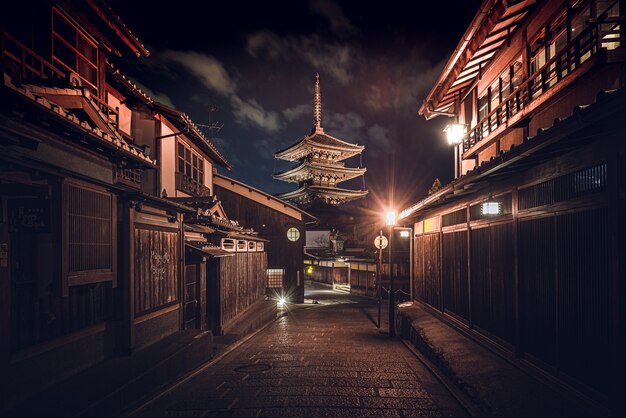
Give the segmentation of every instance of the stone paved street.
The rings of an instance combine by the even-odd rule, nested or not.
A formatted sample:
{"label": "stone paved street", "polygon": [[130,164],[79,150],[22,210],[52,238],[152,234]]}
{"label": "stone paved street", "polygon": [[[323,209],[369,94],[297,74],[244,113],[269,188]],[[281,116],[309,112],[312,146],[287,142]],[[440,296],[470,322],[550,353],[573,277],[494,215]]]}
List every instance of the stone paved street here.
{"label": "stone paved street", "polygon": [[[255,336],[218,362],[139,411],[137,416],[146,417],[164,416],[175,417],[229,416],[238,417],[284,417],[323,416],[339,417],[372,416],[399,417],[460,417],[467,416],[458,404],[398,340],[391,340],[375,327],[376,304],[371,300],[329,290],[324,287],[307,292],[307,304],[289,308],[289,313]],[[319,304],[312,304],[310,300],[318,300]]]}

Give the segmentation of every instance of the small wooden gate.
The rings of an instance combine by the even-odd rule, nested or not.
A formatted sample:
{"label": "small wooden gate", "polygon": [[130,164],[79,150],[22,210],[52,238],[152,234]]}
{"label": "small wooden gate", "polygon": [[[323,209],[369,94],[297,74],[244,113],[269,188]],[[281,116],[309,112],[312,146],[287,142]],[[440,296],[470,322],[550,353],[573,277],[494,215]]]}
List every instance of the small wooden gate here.
{"label": "small wooden gate", "polygon": [[198,306],[199,306],[198,299],[199,271],[198,264],[190,264],[185,266],[183,313],[184,329],[198,329],[199,321],[198,315],[199,311]]}

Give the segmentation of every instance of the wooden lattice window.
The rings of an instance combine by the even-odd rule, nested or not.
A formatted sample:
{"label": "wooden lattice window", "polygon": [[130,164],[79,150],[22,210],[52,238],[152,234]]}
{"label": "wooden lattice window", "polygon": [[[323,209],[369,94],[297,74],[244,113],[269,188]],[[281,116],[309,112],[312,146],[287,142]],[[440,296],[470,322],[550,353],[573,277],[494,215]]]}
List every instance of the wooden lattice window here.
{"label": "wooden lattice window", "polygon": [[67,234],[65,239],[66,267],[68,282],[68,286],[90,283],[115,280],[115,217],[116,205],[115,196],[108,191],[72,182],[67,182],[64,189],[65,212],[66,228]]}
{"label": "wooden lattice window", "polygon": [[267,288],[274,289],[281,288],[283,287],[283,283],[284,269],[266,269],[267,281]]}

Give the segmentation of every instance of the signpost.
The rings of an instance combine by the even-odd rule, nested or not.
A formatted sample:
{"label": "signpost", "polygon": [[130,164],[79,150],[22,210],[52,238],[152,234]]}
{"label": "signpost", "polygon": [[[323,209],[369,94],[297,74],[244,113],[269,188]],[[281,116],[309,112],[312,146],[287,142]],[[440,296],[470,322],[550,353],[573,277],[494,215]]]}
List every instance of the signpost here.
{"label": "signpost", "polygon": [[385,249],[388,245],[388,239],[384,236],[382,234],[382,230],[380,235],[375,238],[375,244],[376,248],[381,249]]}
{"label": "signpost", "polygon": [[383,235],[381,229],[380,235],[375,238],[374,244],[379,251],[379,256],[377,268],[377,288],[378,310],[378,315],[377,328],[380,328],[381,324],[381,298],[382,294],[381,289],[381,282],[382,254],[382,250],[388,246],[388,239]]}

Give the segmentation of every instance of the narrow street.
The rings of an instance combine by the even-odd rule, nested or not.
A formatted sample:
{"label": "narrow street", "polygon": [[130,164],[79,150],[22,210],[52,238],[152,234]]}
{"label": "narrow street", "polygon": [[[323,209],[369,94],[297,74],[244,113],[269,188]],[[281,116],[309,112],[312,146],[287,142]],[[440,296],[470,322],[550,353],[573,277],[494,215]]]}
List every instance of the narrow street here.
{"label": "narrow street", "polygon": [[[289,306],[289,312],[219,361],[138,410],[133,416],[197,417],[206,416],[266,417],[275,416],[287,417],[320,416],[343,417],[370,416],[403,417],[462,417],[467,415],[446,390],[421,364],[399,340],[392,340],[376,328],[376,304],[374,300],[355,296],[317,285],[313,289],[309,286],[306,296],[306,305]],[[387,330],[384,318],[381,330]]]}

